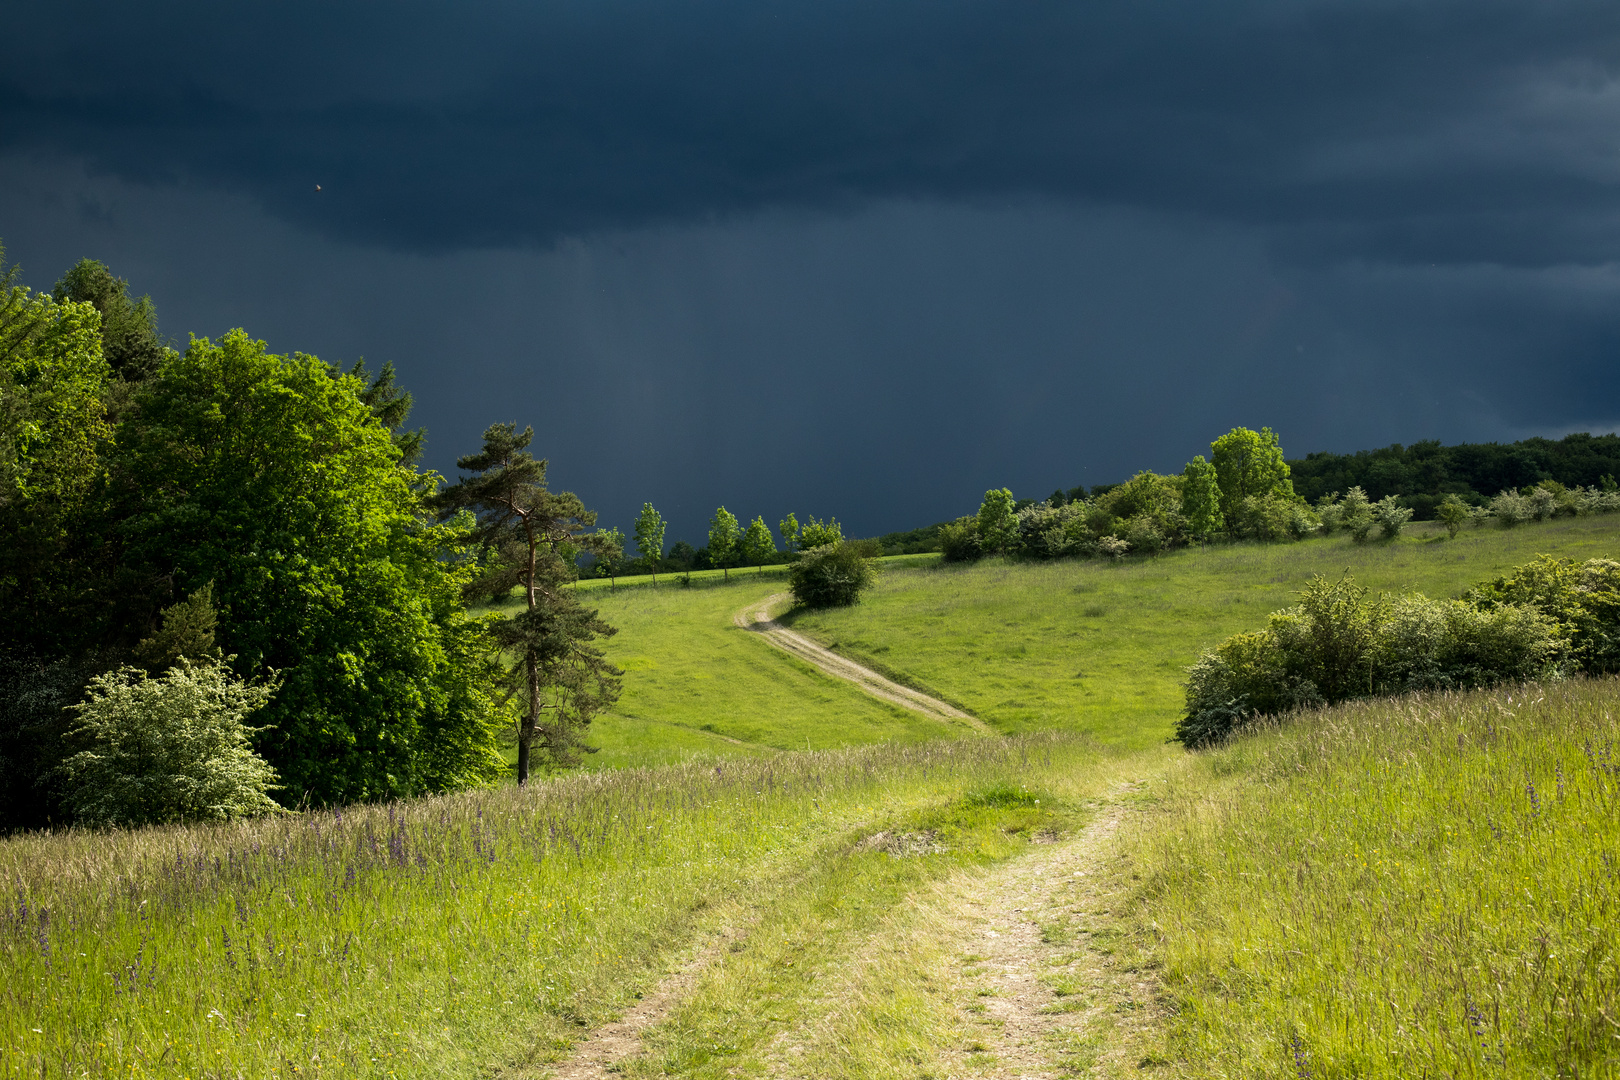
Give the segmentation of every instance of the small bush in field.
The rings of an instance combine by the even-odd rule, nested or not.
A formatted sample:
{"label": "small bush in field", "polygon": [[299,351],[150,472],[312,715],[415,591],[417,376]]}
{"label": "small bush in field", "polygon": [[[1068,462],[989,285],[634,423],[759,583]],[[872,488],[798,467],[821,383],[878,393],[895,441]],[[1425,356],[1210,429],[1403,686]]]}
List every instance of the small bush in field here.
{"label": "small bush in field", "polygon": [[1397,496],[1390,495],[1370,506],[1373,517],[1380,528],[1384,538],[1391,539],[1398,537],[1407,523],[1413,517],[1413,511],[1400,505]]}
{"label": "small bush in field", "polygon": [[1511,528],[1531,519],[1534,514],[1534,509],[1529,500],[1514,490],[1504,490],[1490,501],[1490,513],[1503,528]]}
{"label": "small bush in field", "polygon": [[944,561],[951,562],[971,561],[980,557],[983,553],[978,534],[976,517],[966,516],[942,527],[940,531],[940,544]]}
{"label": "small bush in field", "polygon": [[874,582],[876,574],[875,565],[858,547],[850,543],[818,546],[804,551],[790,569],[790,587],[796,601],[803,606],[814,608],[848,606],[858,602],[860,594]]}
{"label": "small bush in field", "polygon": [[276,787],[277,772],[248,746],[249,736],[261,729],[248,727],[244,721],[267,703],[275,687],[247,685],[216,661],[198,665],[182,660],[158,678],[130,666],[99,676],[88,685],[86,700],[76,707],[80,721],[68,737],[85,748],[67,759],[60,768],[67,782],[66,803],[81,823],[131,826],[192,821],[221,821],[273,812],[279,808],[267,793]]}

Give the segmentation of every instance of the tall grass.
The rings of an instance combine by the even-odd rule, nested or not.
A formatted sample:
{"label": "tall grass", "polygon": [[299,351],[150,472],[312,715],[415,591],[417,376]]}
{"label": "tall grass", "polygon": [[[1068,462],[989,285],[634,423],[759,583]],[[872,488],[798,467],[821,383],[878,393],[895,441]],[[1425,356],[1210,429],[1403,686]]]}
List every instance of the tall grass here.
{"label": "tall grass", "polygon": [[27,835],[0,841],[0,876],[7,894],[0,918],[0,1077],[155,1076],[196,1078],[320,1076],[408,1077],[476,1074],[557,1055],[581,1029],[624,1004],[703,923],[706,909],[724,898],[765,895],[833,850],[847,851],[856,824],[867,831],[978,786],[1069,773],[1097,756],[1074,740],[1046,738],[880,747],[563,777],[516,788],[228,826]]}
{"label": "tall grass", "polygon": [[1152,932],[1174,1009],[1169,1054],[1183,1075],[1278,1077],[1597,1076],[1620,1071],[1620,701],[1620,681],[1601,680],[1367,702],[1326,710],[1192,758],[1167,781],[1166,814],[1152,820],[1133,854],[1144,880],[1137,916]]}

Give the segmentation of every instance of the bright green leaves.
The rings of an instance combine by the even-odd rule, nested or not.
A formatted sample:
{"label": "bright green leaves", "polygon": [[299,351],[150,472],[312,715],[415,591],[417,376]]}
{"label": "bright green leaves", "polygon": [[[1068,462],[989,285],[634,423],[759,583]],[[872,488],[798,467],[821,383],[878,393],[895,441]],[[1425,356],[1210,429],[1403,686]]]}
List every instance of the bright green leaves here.
{"label": "bright green leaves", "polygon": [[272,728],[261,745],[282,774],[288,798],[319,803],[400,796],[486,781],[499,773],[495,708],[481,687],[483,659],[459,601],[467,571],[453,559],[466,522],[432,524],[421,506],[422,475],[402,465],[391,430],[364,399],[367,384],[306,355],[277,356],[239,330],[216,342],[198,338],[138,391],[138,412],[120,430],[115,462],[126,568],[145,580],[165,578],[186,589],[213,581],[222,644],[242,674],[279,672],[283,685],[263,715]]}

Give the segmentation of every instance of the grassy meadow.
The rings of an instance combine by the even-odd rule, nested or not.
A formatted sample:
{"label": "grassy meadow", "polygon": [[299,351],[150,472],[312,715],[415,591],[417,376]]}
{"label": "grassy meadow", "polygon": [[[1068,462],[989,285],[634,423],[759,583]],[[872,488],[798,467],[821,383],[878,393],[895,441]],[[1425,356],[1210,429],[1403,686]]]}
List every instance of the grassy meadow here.
{"label": "grassy meadow", "polygon": [[[419,1077],[538,1074],[586,1029],[614,1014],[660,978],[700,932],[726,931],[734,941],[715,976],[662,1039],[658,1070],[703,1077],[755,1071],[770,1039],[824,1007],[815,974],[849,961],[846,952],[910,890],[934,877],[1015,856],[1037,830],[1063,830],[1082,818],[1085,799],[1118,777],[1120,762],[1081,740],[1051,737],[900,745],[559,777],[525,787],[207,828],[185,827],[26,835],[0,841],[0,873],[8,892],[0,930],[0,1077]],[[883,830],[937,837],[939,853],[902,860],[856,842]],[[895,1035],[901,1047],[928,1041],[926,1032]]]}
{"label": "grassy meadow", "polygon": [[1133,879],[1116,899],[1131,915],[1141,962],[1154,964],[1165,991],[1161,1062],[1174,1076],[1315,1077],[1620,1076],[1620,681],[1607,679],[1354,703],[1308,715],[1210,751],[1181,756],[1155,784],[1157,809],[1145,815],[1119,857]]}
{"label": "grassy meadow", "polygon": [[1289,544],[1240,544],[1172,552],[1149,559],[1015,563],[999,560],[891,571],[855,607],[788,616],[794,629],[969,710],[1002,732],[1074,731],[1125,747],[1146,748],[1169,737],[1181,706],[1183,670],[1203,651],[1233,633],[1260,628],[1269,612],[1292,605],[1311,575],[1337,577],[1346,572],[1374,591],[1418,590],[1435,597],[1450,596],[1542,553],[1579,559],[1620,555],[1620,518],[1605,516],[1559,520],[1512,529],[1466,529],[1454,542],[1432,526],[1417,526],[1397,542],[1358,545],[1341,536]]}
{"label": "grassy meadow", "polygon": [[[1119,1075],[1305,1077],[1620,1076],[1620,681],[1609,679],[1357,703],[1294,718],[1197,754],[1164,744],[1180,703],[1179,674],[1201,649],[1287,605],[1310,575],[1350,573],[1371,588],[1449,595],[1543,552],[1577,558],[1620,553],[1613,519],[1595,518],[1358,547],[1342,540],[1187,551],[1142,561],[944,566],[913,557],[892,568],[858,609],[797,616],[796,627],[974,710],[1009,737],[979,738],[866,698],[731,624],[734,612],[785,586],[769,572],[724,583],[589,585],[604,618],[622,629],[607,649],[627,674],[619,707],[595,724],[595,769],[482,792],[213,826],[25,834],[0,841],[0,1078],[542,1077],[588,1030],[616,1015],[700,952],[709,963],[622,1071],[629,1077],[998,1075],[992,1054],[973,1052],[974,1002],[953,998],[950,948],[929,912],[945,882],[994,872],[1044,841],[1074,836],[1103,804],[1131,809],[1099,857],[1101,873],[1052,883],[1068,923],[1041,928],[1119,974],[1157,985],[1157,1001],[1129,999],[1145,1047]],[[1075,985],[1065,1000],[1085,1004],[1103,992]],[[1073,1075],[1117,1075],[1072,1057]],[[897,858],[878,834],[912,845]]]}

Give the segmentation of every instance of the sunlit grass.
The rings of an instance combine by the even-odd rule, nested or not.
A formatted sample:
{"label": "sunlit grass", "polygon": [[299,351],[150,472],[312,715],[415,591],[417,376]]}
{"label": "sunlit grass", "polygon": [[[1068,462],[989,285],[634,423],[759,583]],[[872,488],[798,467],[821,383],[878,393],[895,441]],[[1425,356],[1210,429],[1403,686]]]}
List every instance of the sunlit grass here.
{"label": "sunlit grass", "polygon": [[1417,527],[1398,542],[1357,545],[1342,537],[1273,545],[1241,544],[1184,550],[1142,560],[1027,563],[997,560],[889,572],[858,606],[792,616],[793,627],[854,658],[865,659],[974,712],[1003,732],[1058,730],[1083,732],[1112,743],[1144,749],[1169,737],[1182,703],[1184,670],[1200,653],[1231,634],[1262,627],[1268,612],[1292,605],[1311,575],[1350,575],[1374,591],[1418,590],[1437,597],[1452,595],[1543,553],[1575,558],[1620,555],[1620,518],[1604,516],[1501,529],[1468,529],[1452,542],[1434,527]]}
{"label": "sunlit grass", "polygon": [[[498,1066],[547,1061],[657,978],[688,938],[741,903],[762,906],[755,919],[786,928],[809,895],[839,896],[890,873],[882,855],[850,861],[856,838],[914,819],[986,785],[1046,783],[1067,791],[1101,759],[1082,742],[979,739],[569,776],[515,788],[222,827],[27,835],[0,841],[0,877],[8,888],[0,926],[0,1077],[132,1076],[203,1077],[476,1075]],[[1017,848],[1004,846],[918,862],[944,871],[965,858],[1002,858]],[[905,883],[870,890],[874,910],[899,898]],[[770,1035],[767,1012],[755,1034]]]}
{"label": "sunlit grass", "polygon": [[1161,782],[1163,812],[1150,816],[1130,855],[1141,882],[1135,917],[1161,969],[1171,1008],[1166,1055],[1177,1075],[1277,1077],[1610,1076],[1620,1067],[1620,718],[1620,684],[1611,679],[1358,703],[1301,717],[1216,750],[1189,756]]}

